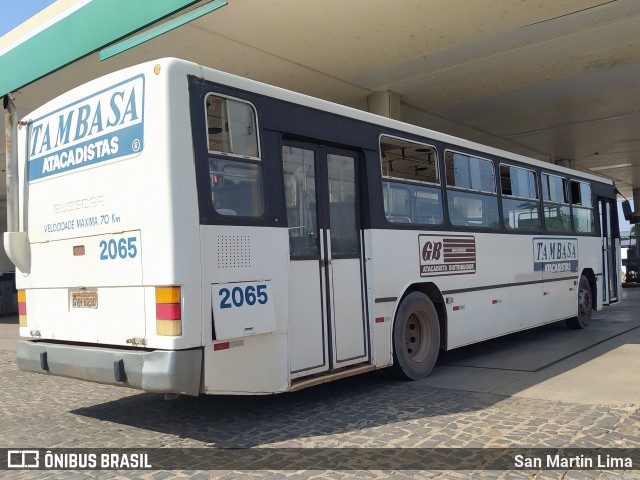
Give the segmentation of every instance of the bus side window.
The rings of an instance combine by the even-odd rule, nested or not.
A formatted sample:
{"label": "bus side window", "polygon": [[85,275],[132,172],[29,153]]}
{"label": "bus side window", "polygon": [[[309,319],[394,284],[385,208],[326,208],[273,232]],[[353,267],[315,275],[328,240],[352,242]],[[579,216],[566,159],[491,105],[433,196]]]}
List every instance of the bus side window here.
{"label": "bus side window", "polygon": [[574,226],[574,230],[579,233],[593,233],[595,229],[594,215],[590,184],[583,182],[573,180],[570,182],[571,188],[571,200]]}
{"label": "bus side window", "polygon": [[441,224],[443,220],[443,213],[441,192],[440,189],[420,187],[416,187],[413,192],[414,207],[413,210],[413,216],[415,223],[422,224]]}
{"label": "bus side window", "polygon": [[449,206],[449,216],[451,223],[455,226],[466,226],[480,228],[489,228],[494,229],[499,228],[500,224],[493,160],[484,159],[446,150],[445,158],[447,185],[447,195]]}
{"label": "bus side window", "polygon": [[566,179],[560,176],[543,173],[541,176],[544,213],[545,221],[547,230],[553,232],[571,232],[571,214],[567,194]]}
{"label": "bus side window", "polygon": [[256,117],[255,111],[252,105],[247,102],[210,94],[206,98],[206,119],[209,157],[209,169],[213,207],[218,214],[225,216],[259,217],[265,212],[262,172],[262,166],[260,161]]}
{"label": "bus side window", "polygon": [[433,146],[384,135],[380,139],[380,154],[385,216],[389,222],[396,223],[427,225],[440,225],[443,221],[443,204],[436,150]]}
{"label": "bus side window", "polygon": [[508,230],[521,231],[541,231],[541,224],[540,207],[537,186],[536,174],[534,171],[519,167],[504,165],[500,165],[500,171],[502,200],[505,226]]}
{"label": "bus side window", "polygon": [[242,101],[210,94],[206,98],[206,102],[208,150],[212,152],[218,152],[232,154],[259,159],[259,150],[255,112],[252,105]]}
{"label": "bus side window", "polygon": [[264,212],[264,207],[262,187],[262,170],[260,166],[237,161],[217,159],[209,159],[209,166],[212,200],[215,211],[222,215],[258,217]]}
{"label": "bus side window", "polygon": [[410,206],[410,192],[407,186],[387,181],[383,181],[384,202],[386,219],[391,222],[396,223],[411,223]]}

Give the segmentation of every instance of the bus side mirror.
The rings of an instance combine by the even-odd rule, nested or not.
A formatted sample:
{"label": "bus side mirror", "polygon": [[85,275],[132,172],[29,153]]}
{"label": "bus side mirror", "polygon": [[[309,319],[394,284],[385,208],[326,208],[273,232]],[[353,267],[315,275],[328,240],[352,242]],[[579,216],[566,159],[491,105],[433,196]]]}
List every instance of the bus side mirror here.
{"label": "bus side mirror", "polygon": [[27,232],[4,232],[3,242],[6,254],[11,261],[22,273],[29,274],[30,272],[30,244]]}
{"label": "bus side mirror", "polygon": [[629,201],[628,200],[624,200],[621,205],[622,207],[623,214],[625,219],[630,222],[632,216],[632,212]]}

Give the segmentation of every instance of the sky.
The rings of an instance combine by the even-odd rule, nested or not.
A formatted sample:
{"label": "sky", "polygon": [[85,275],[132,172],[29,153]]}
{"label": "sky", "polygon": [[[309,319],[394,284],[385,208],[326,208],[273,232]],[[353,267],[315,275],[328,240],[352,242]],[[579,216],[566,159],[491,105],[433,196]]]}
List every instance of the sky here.
{"label": "sky", "polygon": [[54,2],[56,0],[6,0],[2,2],[2,10],[0,10],[0,36],[2,36],[30,18]]}

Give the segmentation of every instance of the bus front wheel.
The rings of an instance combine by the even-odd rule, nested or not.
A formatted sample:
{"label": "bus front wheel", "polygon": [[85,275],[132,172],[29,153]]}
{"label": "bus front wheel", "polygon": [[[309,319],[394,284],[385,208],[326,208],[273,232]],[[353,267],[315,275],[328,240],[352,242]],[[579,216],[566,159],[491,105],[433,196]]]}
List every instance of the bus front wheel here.
{"label": "bus front wheel", "polygon": [[585,329],[591,319],[592,311],[593,311],[592,292],[590,283],[585,276],[581,276],[579,283],[578,292],[577,313],[576,317],[570,318],[566,322],[569,327],[573,329]]}
{"label": "bus front wheel", "polygon": [[421,292],[412,292],[404,298],[396,314],[393,330],[393,360],[392,373],[398,378],[408,380],[416,380],[426,377],[434,367],[438,355],[440,344],[440,329],[437,312],[431,300]]}

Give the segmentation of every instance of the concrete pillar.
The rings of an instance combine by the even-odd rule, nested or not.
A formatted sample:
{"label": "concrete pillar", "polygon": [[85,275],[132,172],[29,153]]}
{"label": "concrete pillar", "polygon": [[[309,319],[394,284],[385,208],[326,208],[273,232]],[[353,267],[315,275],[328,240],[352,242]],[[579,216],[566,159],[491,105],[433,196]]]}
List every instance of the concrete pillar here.
{"label": "concrete pillar", "polygon": [[555,160],[554,162],[556,165],[568,168],[572,168],[571,163],[572,162],[568,159],[558,159],[560,160]]}
{"label": "concrete pillar", "polygon": [[367,98],[368,108],[369,112],[397,120],[401,120],[401,111],[400,96],[395,92],[386,90],[374,93]]}

